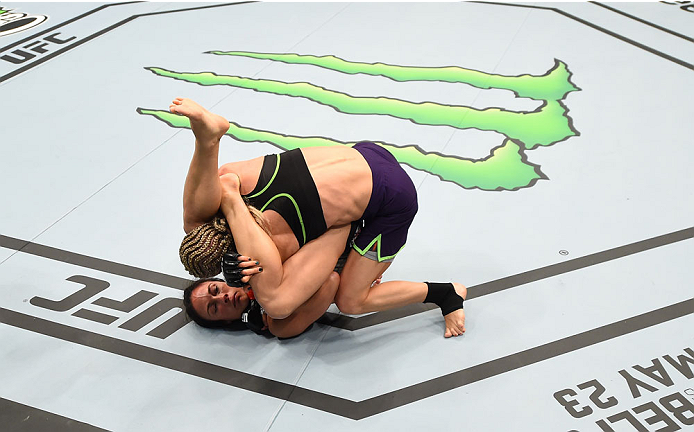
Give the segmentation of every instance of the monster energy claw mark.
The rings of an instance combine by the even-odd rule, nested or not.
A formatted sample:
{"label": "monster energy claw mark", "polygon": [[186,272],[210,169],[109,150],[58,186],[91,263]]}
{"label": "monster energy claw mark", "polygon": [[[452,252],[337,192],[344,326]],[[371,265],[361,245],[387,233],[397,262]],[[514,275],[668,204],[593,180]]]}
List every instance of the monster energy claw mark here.
{"label": "monster energy claw mark", "polygon": [[[459,67],[420,67],[352,62],[333,56],[312,56],[308,55],[253,53],[242,51],[209,51],[217,55],[239,56],[295,64],[308,64],[342,73],[381,76],[398,81],[441,81],[475,86],[484,89],[504,89],[513,91],[516,97],[526,97],[543,101],[542,106],[533,112],[516,112],[496,107],[481,109],[430,102],[418,103],[386,97],[358,97],[305,82],[294,83],[217,74],[210,72],[178,72],[156,67],[145,68],[159,76],[206,86],[218,85],[241,88],[278,95],[303,98],[332,108],[341,113],[355,115],[385,115],[410,121],[417,124],[497,132],[506,137],[500,145],[492,150],[487,158],[476,160],[426,151],[415,145],[402,146],[375,141],[394,155],[398,161],[468,189],[497,190],[516,190],[532,186],[540,179],[547,179],[538,166],[528,161],[527,152],[539,146],[549,146],[579,135],[562,101],[570,92],[581,90],[571,82],[571,74],[566,64],[556,59],[553,67],[543,75],[501,76]],[[232,123],[227,134],[242,142],[267,142],[285,150],[314,146],[355,144],[324,137],[299,137],[245,127]],[[187,118],[164,111],[137,109],[140,114],[153,116],[173,127],[191,128]]]}
{"label": "monster energy claw mark", "polygon": [[[445,181],[451,182],[467,189],[498,190],[514,190],[530,186],[540,179],[547,179],[538,166],[527,162],[519,145],[508,139],[501,146],[493,149],[489,157],[479,160],[464,159],[460,157],[425,151],[414,145],[402,146],[379,142],[375,143],[390,151],[398,161],[418,170],[434,175]],[[343,142],[324,137],[304,137],[284,135],[268,131],[246,128],[232,122],[227,134],[240,142],[264,142],[274,145],[282,150],[319,146],[347,145],[351,146],[356,142]],[[188,118],[165,111],[141,109],[137,111],[143,115],[150,115],[176,128],[191,128]]]}
{"label": "monster energy claw mark", "polygon": [[402,66],[379,63],[372,64],[347,61],[334,56],[316,56],[293,54],[256,53],[239,51],[211,51],[207,53],[218,55],[240,56],[259,59],[266,59],[291,64],[308,64],[348,74],[362,74],[387,77],[393,80],[402,82],[411,81],[436,81],[454,83],[464,83],[481,89],[505,89],[513,91],[517,96],[530,98],[538,100],[562,100],[569,92],[580,90],[569,81],[571,75],[565,63],[556,60],[553,68],[544,75],[505,76],[496,74],[490,74],[457,66],[439,67],[424,67]]}

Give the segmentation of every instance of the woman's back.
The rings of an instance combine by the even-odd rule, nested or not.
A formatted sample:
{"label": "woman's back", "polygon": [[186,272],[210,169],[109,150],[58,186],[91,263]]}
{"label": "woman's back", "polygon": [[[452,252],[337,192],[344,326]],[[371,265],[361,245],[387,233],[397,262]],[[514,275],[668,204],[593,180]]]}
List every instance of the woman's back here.
{"label": "woman's back", "polygon": [[[360,218],[368,204],[371,193],[372,178],[370,168],[359,152],[347,146],[326,146],[320,147],[301,148],[301,150],[320,197],[323,213],[327,228],[347,224]],[[264,156],[250,160],[239,162],[227,163],[220,168],[219,174],[237,173],[241,180],[241,193],[245,196],[256,188],[263,164]]]}
{"label": "woman's back", "polygon": [[359,219],[362,215],[368,204],[371,194],[372,180],[371,171],[367,163],[358,151],[346,146],[333,146],[329,147],[314,147],[302,149],[303,154],[319,193],[327,227],[343,225]]}

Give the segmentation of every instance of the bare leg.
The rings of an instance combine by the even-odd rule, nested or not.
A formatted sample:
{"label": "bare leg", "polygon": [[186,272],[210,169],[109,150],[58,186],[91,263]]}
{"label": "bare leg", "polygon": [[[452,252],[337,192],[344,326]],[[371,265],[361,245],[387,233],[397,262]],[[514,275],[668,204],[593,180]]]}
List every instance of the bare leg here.
{"label": "bare leg", "polygon": [[[359,255],[356,251],[352,250],[343,270],[336,298],[336,304],[342,312],[350,314],[360,314],[391,309],[415,303],[421,303],[426,299],[428,292],[428,286],[424,283],[401,281],[395,281],[373,284],[376,279],[389,267],[390,263],[379,263]],[[459,309],[448,314],[444,317],[446,325],[445,337],[457,336],[465,332],[464,323],[465,317],[463,309]],[[461,297],[466,298],[467,290],[462,284],[454,283],[455,290]]]}
{"label": "bare leg", "polygon": [[340,285],[336,298],[336,304],[342,312],[350,314],[360,314],[391,309],[418,302],[423,302],[427,294],[427,286],[423,283],[400,281],[391,281],[372,285],[386,270],[391,264],[384,262],[380,263],[361,256],[356,251],[352,250],[347,260],[341,276]]}
{"label": "bare leg", "polygon": [[219,115],[211,113],[190,99],[176,98],[170,107],[172,113],[180,114],[189,118],[192,130],[195,136],[195,149],[185,182],[183,202],[184,212],[184,230],[188,232],[197,226],[209,221],[219,211],[221,200],[221,188],[218,173],[218,156],[220,139],[229,130],[229,122]]}

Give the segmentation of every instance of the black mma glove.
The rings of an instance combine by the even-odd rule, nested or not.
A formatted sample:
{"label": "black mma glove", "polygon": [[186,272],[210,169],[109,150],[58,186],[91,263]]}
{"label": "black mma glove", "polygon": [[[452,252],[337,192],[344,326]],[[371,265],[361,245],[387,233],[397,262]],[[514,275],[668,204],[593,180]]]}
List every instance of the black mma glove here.
{"label": "black mma glove", "polygon": [[257,334],[265,334],[263,329],[265,326],[262,316],[264,312],[263,308],[260,305],[255,299],[251,299],[248,306],[241,316],[241,321],[244,322],[246,326]]}
{"label": "black mma glove", "polygon": [[238,267],[240,262],[238,259],[239,254],[234,252],[230,253],[225,253],[221,264],[223,276],[226,282],[229,286],[238,287],[243,287],[245,284],[241,280],[244,275],[240,272],[244,269]]}

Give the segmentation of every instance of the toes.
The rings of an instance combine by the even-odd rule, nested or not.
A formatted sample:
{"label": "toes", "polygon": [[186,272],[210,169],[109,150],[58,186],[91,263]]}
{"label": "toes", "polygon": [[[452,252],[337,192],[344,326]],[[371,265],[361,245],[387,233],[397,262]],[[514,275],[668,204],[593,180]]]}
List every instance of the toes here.
{"label": "toes", "polygon": [[464,329],[463,331],[458,327],[453,326],[455,327],[447,327],[445,332],[444,337],[448,338],[451,337],[456,337],[461,335],[464,333]]}
{"label": "toes", "polygon": [[446,327],[446,331],[444,335],[447,338],[451,337],[455,337],[463,335],[465,331],[464,325],[457,323],[450,327]]}
{"label": "toes", "polygon": [[464,322],[461,322],[457,324],[457,330],[461,336],[464,332],[465,334],[465,327]]}

